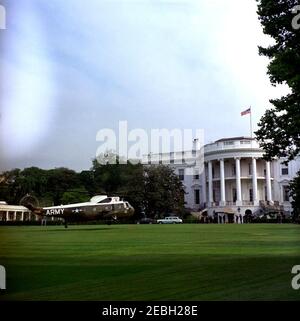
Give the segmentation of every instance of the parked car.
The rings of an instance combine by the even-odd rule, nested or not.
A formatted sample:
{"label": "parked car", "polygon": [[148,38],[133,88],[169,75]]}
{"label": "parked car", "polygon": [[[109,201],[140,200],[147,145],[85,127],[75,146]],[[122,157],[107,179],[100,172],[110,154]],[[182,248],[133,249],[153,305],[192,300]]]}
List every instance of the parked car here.
{"label": "parked car", "polygon": [[178,218],[180,217],[174,216],[169,216],[171,217],[166,217],[163,219],[158,219],[157,222],[159,224],[181,224],[183,223],[182,219]]}
{"label": "parked car", "polygon": [[156,222],[156,220],[151,218],[143,217],[145,218],[141,218],[137,223],[138,224],[155,224]]}

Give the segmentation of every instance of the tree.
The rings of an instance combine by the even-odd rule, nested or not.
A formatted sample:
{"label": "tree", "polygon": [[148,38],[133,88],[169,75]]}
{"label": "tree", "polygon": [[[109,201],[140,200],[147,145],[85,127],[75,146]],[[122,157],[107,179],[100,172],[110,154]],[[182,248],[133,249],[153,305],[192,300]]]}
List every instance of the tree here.
{"label": "tree", "polygon": [[21,170],[19,169],[12,169],[14,170],[4,172],[1,174],[0,191],[0,200],[6,201],[9,203],[15,203],[19,201],[18,196],[22,187],[21,187],[19,179],[18,179],[20,175]]}
{"label": "tree", "polygon": [[[258,15],[263,28],[264,33],[270,36],[274,39],[274,43],[267,48],[259,47],[259,54],[265,56],[271,60],[268,66],[268,73],[272,85],[287,84],[290,90],[288,94],[278,99],[269,100],[273,107],[265,112],[259,123],[259,129],[255,134],[261,146],[265,151],[265,157],[268,161],[276,157],[283,157],[287,161],[292,160],[298,156],[300,152],[300,30],[296,30],[294,24],[292,23],[295,18],[294,7],[299,4],[298,0],[258,0]],[[299,208],[299,198],[299,189],[292,189],[292,195],[294,199],[294,209]]]}
{"label": "tree", "polygon": [[75,188],[75,189],[64,192],[61,199],[62,204],[71,204],[84,202],[88,202],[90,198],[88,192],[85,188]]}
{"label": "tree", "polygon": [[67,168],[54,168],[56,169],[52,169],[47,172],[48,177],[47,181],[47,185],[46,187],[48,192],[51,193],[53,201],[53,205],[58,205],[62,204],[62,197],[64,193],[65,192],[71,189],[77,188],[80,187],[80,181],[77,173],[73,170],[71,170]]}
{"label": "tree", "polygon": [[122,183],[121,180],[121,167],[125,165],[119,163],[118,158],[115,164],[106,163],[102,163],[95,159],[93,161],[92,173],[93,171],[94,180],[97,193],[104,193],[111,194],[116,192]]}
{"label": "tree", "polygon": [[108,194],[118,195],[125,198],[132,204],[136,211],[136,218],[140,217],[144,211],[149,217],[160,216],[172,212],[182,213],[184,208],[184,193],[182,183],[172,170],[167,166],[160,165],[158,166],[150,166],[144,167],[141,163],[133,164],[129,162],[120,164],[118,156],[115,156],[116,164],[110,164],[102,161],[94,160],[92,170],[94,175],[96,190],[103,190]]}
{"label": "tree", "polygon": [[121,184],[118,189],[117,194],[125,198],[135,209],[135,218],[140,218],[145,209],[145,197],[146,199],[145,190],[145,185],[144,168],[142,164],[134,164],[128,163],[127,165],[123,165],[121,175],[122,186]]}
{"label": "tree", "polygon": [[163,165],[156,166],[145,167],[144,171],[145,181],[145,196],[144,203],[145,209],[147,213],[151,218],[156,216],[160,217],[165,214],[172,212],[178,213],[183,211],[184,205],[184,191],[182,183],[174,172],[170,167]]}
{"label": "tree", "polygon": [[17,179],[22,187],[20,193],[24,195],[28,193],[34,193],[36,196],[41,197],[46,191],[47,175],[47,171],[36,167],[31,167],[29,168],[25,168],[22,172],[21,170],[20,174]]}
{"label": "tree", "polygon": [[300,215],[299,217],[300,209],[300,172],[299,172],[297,177],[291,182],[290,187],[291,194],[293,197],[292,203],[294,211],[294,218],[295,222],[297,219],[300,224]]}
{"label": "tree", "polygon": [[94,196],[96,193],[96,188],[95,183],[94,174],[92,170],[85,170],[80,173],[79,174],[79,179],[80,183],[88,193],[90,197]]}
{"label": "tree", "polygon": [[258,0],[258,15],[263,28],[264,33],[272,37],[276,42],[267,48],[259,47],[259,54],[271,59],[268,68],[268,74],[273,85],[286,83],[290,89],[290,93],[285,96],[278,99],[269,100],[274,107],[266,111],[265,115],[261,118],[256,136],[266,153],[266,158],[269,160],[274,157],[285,157],[289,160],[293,159],[300,153],[300,31],[293,28],[292,23],[295,16],[292,10],[295,6],[299,4],[297,0]]}

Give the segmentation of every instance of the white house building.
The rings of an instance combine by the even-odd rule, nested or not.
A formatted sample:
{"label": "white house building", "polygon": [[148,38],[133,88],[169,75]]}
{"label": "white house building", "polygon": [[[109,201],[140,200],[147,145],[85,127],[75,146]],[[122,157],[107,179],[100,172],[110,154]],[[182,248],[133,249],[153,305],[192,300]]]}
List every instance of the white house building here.
{"label": "white house building", "polygon": [[0,222],[19,221],[27,221],[38,220],[37,216],[31,213],[26,207],[18,205],[9,205],[4,201],[0,201]]}
{"label": "white house building", "polygon": [[172,153],[150,154],[145,157],[143,162],[149,164],[169,164],[174,170],[182,181],[186,192],[185,197],[186,207],[196,211],[207,209],[208,215],[221,217],[225,222],[243,220],[246,215],[260,215],[264,213],[281,213],[290,216],[292,209],[288,190],[289,183],[296,175],[300,168],[300,159],[293,160],[287,165],[282,164],[283,160],[266,161],[262,158],[264,153],[256,140],[246,137],[223,138],[213,143],[204,146],[204,153],[198,153],[197,139],[195,140],[193,150]]}

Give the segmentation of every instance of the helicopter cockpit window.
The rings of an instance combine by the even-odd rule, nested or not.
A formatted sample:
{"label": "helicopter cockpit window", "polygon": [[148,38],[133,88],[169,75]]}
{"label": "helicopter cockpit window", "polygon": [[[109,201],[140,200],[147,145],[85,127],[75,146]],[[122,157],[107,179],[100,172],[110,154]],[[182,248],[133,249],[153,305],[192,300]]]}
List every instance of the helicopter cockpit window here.
{"label": "helicopter cockpit window", "polygon": [[112,200],[112,198],[105,198],[105,199],[98,202],[99,203],[110,203]]}
{"label": "helicopter cockpit window", "polygon": [[114,206],[114,210],[119,210],[123,209],[123,204],[114,204],[113,208]]}

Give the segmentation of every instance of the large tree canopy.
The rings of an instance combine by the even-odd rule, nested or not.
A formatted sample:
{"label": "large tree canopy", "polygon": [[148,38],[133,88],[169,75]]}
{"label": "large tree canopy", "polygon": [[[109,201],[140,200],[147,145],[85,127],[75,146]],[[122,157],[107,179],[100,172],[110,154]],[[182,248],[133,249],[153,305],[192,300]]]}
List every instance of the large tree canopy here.
{"label": "large tree canopy", "polygon": [[268,68],[268,74],[273,85],[282,84],[287,84],[291,92],[287,95],[278,99],[271,100],[273,108],[266,111],[259,124],[259,129],[255,135],[266,152],[266,158],[270,159],[274,157],[285,157],[290,160],[296,157],[300,151],[300,30],[294,29],[292,22],[296,18],[294,10],[295,6],[300,4],[298,0],[258,0],[258,15],[263,28],[264,33],[272,37],[275,42],[267,48],[259,47],[259,53],[271,59]]}
{"label": "large tree canopy", "polygon": [[[270,100],[273,108],[266,111],[259,124],[259,129],[256,133],[257,138],[266,152],[265,157],[270,160],[275,157],[282,157],[288,160],[292,160],[298,156],[300,152],[300,30],[297,26],[300,22],[299,17],[295,15],[299,12],[299,0],[258,0],[258,15],[263,28],[264,33],[272,37],[275,42],[267,48],[259,47],[259,53],[271,59],[268,68],[268,73],[271,83],[275,86],[278,84],[287,84],[291,91],[285,96],[278,99]],[[291,195],[293,199],[294,216],[300,216],[300,172],[298,175],[291,183]]]}

